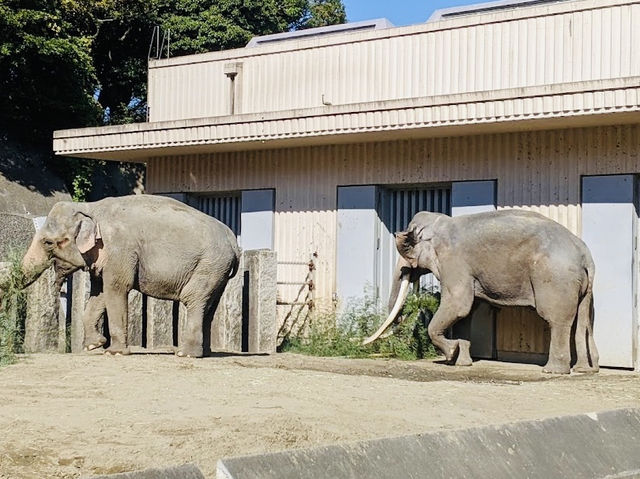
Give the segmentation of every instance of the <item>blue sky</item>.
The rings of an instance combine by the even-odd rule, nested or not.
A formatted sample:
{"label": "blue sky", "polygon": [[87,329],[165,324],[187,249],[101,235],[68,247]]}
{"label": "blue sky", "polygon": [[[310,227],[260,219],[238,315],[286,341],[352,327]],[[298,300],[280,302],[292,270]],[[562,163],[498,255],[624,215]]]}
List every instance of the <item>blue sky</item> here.
{"label": "blue sky", "polygon": [[380,18],[386,18],[396,26],[400,26],[421,23],[427,20],[434,10],[442,8],[478,3],[482,3],[488,0],[384,0],[342,0],[346,8],[347,18],[350,22]]}

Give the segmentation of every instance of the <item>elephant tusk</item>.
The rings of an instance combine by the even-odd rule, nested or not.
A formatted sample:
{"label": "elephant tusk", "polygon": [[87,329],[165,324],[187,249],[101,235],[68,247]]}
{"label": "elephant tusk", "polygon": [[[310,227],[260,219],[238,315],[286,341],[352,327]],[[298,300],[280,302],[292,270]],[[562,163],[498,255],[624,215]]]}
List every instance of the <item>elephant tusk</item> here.
{"label": "elephant tusk", "polygon": [[363,345],[369,344],[379,338],[392,323],[400,312],[408,294],[409,286],[409,272],[402,276],[402,281],[396,301],[388,317],[379,329],[370,337],[364,340]]}

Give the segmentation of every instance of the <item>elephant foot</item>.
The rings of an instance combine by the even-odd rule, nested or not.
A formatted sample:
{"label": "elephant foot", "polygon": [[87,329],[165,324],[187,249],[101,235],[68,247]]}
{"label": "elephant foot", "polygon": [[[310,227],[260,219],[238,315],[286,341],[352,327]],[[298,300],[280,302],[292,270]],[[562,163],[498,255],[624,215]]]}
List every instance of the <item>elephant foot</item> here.
{"label": "elephant foot", "polygon": [[570,374],[570,366],[567,364],[562,364],[557,362],[553,362],[549,361],[543,368],[542,372],[550,374]]}
{"label": "elephant foot", "polygon": [[85,339],[84,346],[84,351],[91,351],[101,347],[106,343],[106,339],[105,337],[100,335],[100,336],[94,339],[94,338],[89,339]]}
{"label": "elephant foot", "polygon": [[116,345],[112,345],[104,351],[105,355],[120,356],[129,355],[130,351],[128,347],[123,347]]}
{"label": "elephant foot", "polygon": [[572,369],[573,372],[578,373],[593,374],[598,372],[599,370],[599,366],[595,366],[593,367],[588,364],[578,363],[576,363]]}
{"label": "elephant foot", "polygon": [[179,347],[176,352],[176,356],[180,357],[197,358],[203,357],[203,347],[184,345],[186,346]]}
{"label": "elephant foot", "polygon": [[457,357],[454,364],[457,366],[472,366],[472,360],[470,354],[470,341],[460,339],[458,342],[458,352]]}

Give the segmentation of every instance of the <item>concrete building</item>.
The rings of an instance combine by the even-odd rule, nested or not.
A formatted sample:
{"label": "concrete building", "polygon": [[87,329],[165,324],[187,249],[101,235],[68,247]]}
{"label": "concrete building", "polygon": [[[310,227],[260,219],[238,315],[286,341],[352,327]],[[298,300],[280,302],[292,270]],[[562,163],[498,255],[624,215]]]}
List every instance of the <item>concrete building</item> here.
{"label": "concrete building", "polygon": [[[637,308],[637,176],[640,172],[640,10],[638,0],[582,0],[551,2],[494,3],[436,13],[435,20],[398,29],[376,20],[363,27],[253,43],[249,48],[149,61],[148,123],[59,131],[53,136],[56,154],[88,158],[146,162],[149,192],[174,195],[228,222],[239,235],[244,248],[269,247],[278,253],[280,321],[290,321],[295,308],[305,308],[301,296],[309,274],[308,261],[315,260],[313,298],[318,309],[331,309],[368,293],[386,302],[394,256],[390,234],[405,227],[412,214],[421,209],[456,214],[498,208],[523,208],[537,211],[564,225],[587,242],[596,261],[595,334],[603,366],[640,368]],[[472,323],[472,338],[483,332],[473,348],[477,357],[542,361],[548,341],[544,322],[528,309],[504,308]]]}

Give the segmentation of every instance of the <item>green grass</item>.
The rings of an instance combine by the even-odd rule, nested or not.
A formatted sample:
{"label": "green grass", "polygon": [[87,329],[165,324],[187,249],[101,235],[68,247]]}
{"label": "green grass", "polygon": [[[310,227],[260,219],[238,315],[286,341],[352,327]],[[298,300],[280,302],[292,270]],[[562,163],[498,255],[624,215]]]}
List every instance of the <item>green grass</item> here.
{"label": "green grass", "polygon": [[26,313],[26,299],[24,291],[20,288],[22,278],[21,265],[22,253],[16,250],[10,252],[5,260],[10,263],[10,269],[7,275],[3,275],[2,282],[0,285],[2,296],[0,303],[0,366],[14,363],[16,360],[16,354],[22,351],[24,324]]}
{"label": "green grass", "polygon": [[427,322],[440,304],[436,296],[425,293],[419,295],[411,294],[405,303],[402,314],[404,320],[395,327],[392,335],[377,340],[366,346],[362,346],[362,340],[371,335],[385,319],[373,300],[367,299],[355,304],[350,304],[340,316],[330,315],[323,317],[316,317],[309,329],[294,337],[285,338],[280,350],[315,356],[338,356],[354,358],[383,357],[411,360],[433,357],[437,354],[427,334]]}

